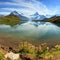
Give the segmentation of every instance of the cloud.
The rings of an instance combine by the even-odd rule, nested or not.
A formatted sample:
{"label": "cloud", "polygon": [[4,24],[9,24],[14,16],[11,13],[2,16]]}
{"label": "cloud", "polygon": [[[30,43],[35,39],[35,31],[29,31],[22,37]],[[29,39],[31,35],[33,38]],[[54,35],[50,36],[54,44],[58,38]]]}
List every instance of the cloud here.
{"label": "cloud", "polygon": [[11,12],[0,12],[0,15],[7,15]]}
{"label": "cloud", "polygon": [[7,5],[20,5],[12,2],[0,2],[0,5],[4,5],[2,4]]}
{"label": "cloud", "polygon": [[[24,15],[27,15],[25,16],[30,15],[34,13],[37,12],[42,15],[46,15],[47,14],[51,15],[52,12],[52,15],[56,14],[58,10],[57,9],[53,10],[48,9],[47,6],[40,2],[41,1],[35,0],[28,0],[30,1],[26,0],[17,0],[19,1],[15,0],[12,0],[12,2],[8,2],[0,3],[0,5],[3,4],[8,5],[12,5],[13,7],[16,6],[22,6],[22,7],[16,8],[10,8],[12,7],[6,8],[2,8],[2,10],[7,10],[12,11],[16,10],[16,11],[24,13]],[[26,8],[21,8],[24,7]]]}
{"label": "cloud", "polygon": [[22,6],[30,8],[31,12],[33,9],[35,12],[39,12],[41,14],[46,14],[51,11],[43,4],[37,0],[29,0],[31,1],[25,0],[17,0],[19,1],[14,0],[12,1],[21,5],[19,6]]}
{"label": "cloud", "polygon": [[[23,13],[25,16],[30,17],[28,16],[35,13],[35,11],[33,10],[28,8],[24,9],[26,8],[1,8],[1,10],[3,10],[7,11],[5,10],[13,12],[11,11],[17,11],[19,13]],[[0,14],[5,14],[3,13],[7,14],[10,12],[6,13],[8,12],[1,12]]]}

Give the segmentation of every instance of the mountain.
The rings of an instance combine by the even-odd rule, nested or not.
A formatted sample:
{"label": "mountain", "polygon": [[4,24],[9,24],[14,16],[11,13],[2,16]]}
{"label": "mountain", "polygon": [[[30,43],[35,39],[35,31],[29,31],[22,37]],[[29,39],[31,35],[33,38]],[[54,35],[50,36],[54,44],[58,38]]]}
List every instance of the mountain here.
{"label": "mountain", "polygon": [[20,14],[16,11],[11,12],[9,15],[15,15],[22,19],[23,20],[28,20],[28,18],[24,16],[22,15],[24,14]]}
{"label": "mountain", "polygon": [[43,15],[39,15],[39,13],[37,11],[35,14],[31,15],[31,20],[44,20],[42,19],[47,18]]}
{"label": "mountain", "polygon": [[0,17],[0,24],[12,25],[10,26],[12,26],[17,24],[21,21],[23,20],[15,15],[7,15],[9,16]]}
{"label": "mountain", "polygon": [[45,20],[43,21],[50,22],[60,22],[60,16],[55,16],[57,15],[53,16],[50,18],[43,19]]}
{"label": "mountain", "polygon": [[46,14],[46,17],[49,18],[53,16],[54,15],[50,15]]}
{"label": "mountain", "polygon": [[57,15],[50,17],[52,18],[47,18],[42,21],[48,22],[51,22],[59,26],[60,26],[60,16],[55,16]]}

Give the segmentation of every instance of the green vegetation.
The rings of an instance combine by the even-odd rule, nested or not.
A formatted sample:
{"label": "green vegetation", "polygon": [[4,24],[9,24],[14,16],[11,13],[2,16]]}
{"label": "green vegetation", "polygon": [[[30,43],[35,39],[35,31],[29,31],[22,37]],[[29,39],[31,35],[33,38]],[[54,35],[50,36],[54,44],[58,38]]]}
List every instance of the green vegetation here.
{"label": "green vegetation", "polygon": [[29,57],[34,59],[35,58],[39,59],[42,58],[42,59],[46,57],[50,60],[54,60],[52,59],[56,57],[54,56],[60,55],[60,45],[57,45],[53,47],[55,48],[52,47],[50,50],[46,43],[44,43],[41,45],[37,46],[37,47],[29,43],[25,42],[23,44],[22,42],[19,46],[19,53],[23,54],[23,56],[28,57],[29,55]]}
{"label": "green vegetation", "polygon": [[47,22],[60,22],[60,16],[52,16],[54,17],[43,19]]}
{"label": "green vegetation", "polygon": [[4,57],[2,52],[0,52],[0,60],[4,60],[3,57]]}
{"label": "green vegetation", "polygon": [[10,26],[12,26],[17,24],[21,21],[23,20],[18,17],[14,15],[8,15],[10,16],[0,17],[0,24],[12,25]]}
{"label": "green vegetation", "polygon": [[23,44],[22,42],[19,46],[19,53],[24,54],[30,57],[35,57],[35,51],[34,53],[35,49],[35,45],[34,47],[32,44],[25,42]]}
{"label": "green vegetation", "polygon": [[[30,60],[40,60],[40,59],[43,59],[43,60],[56,60],[56,58],[57,58],[57,60],[60,59],[59,57],[60,57],[60,45],[55,45],[54,47],[52,47],[51,48],[47,46],[47,43],[43,43],[43,44],[36,46],[27,42],[22,42],[19,44],[19,49],[18,50],[16,50],[16,53],[19,53],[20,55],[19,59],[18,60],[22,60],[23,59],[24,60],[30,59]],[[3,60],[4,56],[0,51],[0,60]],[[14,52],[15,50],[13,50]],[[58,57],[58,58],[57,57]]]}
{"label": "green vegetation", "polygon": [[60,26],[60,16],[54,16],[50,18],[46,18],[42,21],[46,22],[50,22],[55,24],[59,26]]}

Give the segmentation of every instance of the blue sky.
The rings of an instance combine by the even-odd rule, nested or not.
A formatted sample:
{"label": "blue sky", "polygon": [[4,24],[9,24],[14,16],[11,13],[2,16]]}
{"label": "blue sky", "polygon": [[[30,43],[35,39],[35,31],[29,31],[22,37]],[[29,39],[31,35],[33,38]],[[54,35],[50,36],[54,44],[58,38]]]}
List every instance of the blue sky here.
{"label": "blue sky", "polygon": [[36,12],[37,12],[42,15],[51,15],[60,14],[60,0],[0,0],[0,14],[2,14],[6,15],[10,13],[11,12],[16,10],[17,12],[22,13],[27,16],[35,13]]}

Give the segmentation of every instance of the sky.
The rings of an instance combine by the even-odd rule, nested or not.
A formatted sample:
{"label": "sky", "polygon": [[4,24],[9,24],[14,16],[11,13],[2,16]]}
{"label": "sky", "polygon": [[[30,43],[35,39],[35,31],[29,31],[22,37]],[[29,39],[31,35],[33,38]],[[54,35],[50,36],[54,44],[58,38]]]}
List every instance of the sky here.
{"label": "sky", "polygon": [[18,11],[16,12],[22,13],[26,16],[34,14],[36,12],[37,12],[41,15],[53,15],[60,14],[60,0],[0,0],[0,14],[3,15],[7,15],[11,12],[14,11]]}

